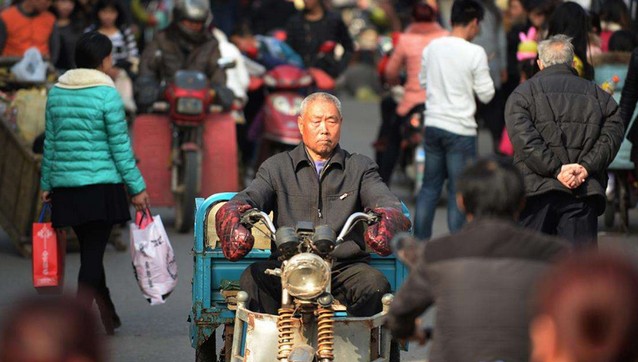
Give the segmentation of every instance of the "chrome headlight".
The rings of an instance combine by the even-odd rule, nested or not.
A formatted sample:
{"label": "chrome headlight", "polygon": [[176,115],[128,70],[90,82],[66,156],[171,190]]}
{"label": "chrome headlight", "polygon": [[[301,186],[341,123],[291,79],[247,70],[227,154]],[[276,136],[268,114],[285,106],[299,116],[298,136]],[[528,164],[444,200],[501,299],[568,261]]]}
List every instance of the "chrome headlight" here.
{"label": "chrome headlight", "polygon": [[203,113],[203,103],[201,99],[184,97],[185,98],[178,98],[177,103],[177,113],[181,114],[190,115],[197,115]]}
{"label": "chrome headlight", "polygon": [[296,297],[303,299],[310,299],[318,296],[324,292],[330,280],[331,274],[329,265],[320,257],[314,254],[306,253],[302,253],[294,256],[286,262],[282,275],[282,286],[287,289],[290,295]]}

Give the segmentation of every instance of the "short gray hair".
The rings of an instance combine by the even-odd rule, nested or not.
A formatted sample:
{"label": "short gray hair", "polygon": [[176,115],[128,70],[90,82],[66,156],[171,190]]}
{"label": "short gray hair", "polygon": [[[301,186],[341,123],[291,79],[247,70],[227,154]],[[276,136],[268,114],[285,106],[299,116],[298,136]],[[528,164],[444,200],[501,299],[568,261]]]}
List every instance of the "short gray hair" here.
{"label": "short gray hair", "polygon": [[563,34],[557,34],[539,43],[538,50],[539,58],[545,67],[547,67],[558,64],[565,64],[570,65],[573,63],[574,55],[574,48],[571,40],[573,39]]}
{"label": "short gray hair", "polygon": [[340,118],[342,118],[342,109],[340,100],[335,96],[331,94],[324,92],[316,92],[311,94],[304,98],[300,106],[300,114],[302,117],[305,113],[309,104],[317,100],[321,100],[330,102],[337,108]]}

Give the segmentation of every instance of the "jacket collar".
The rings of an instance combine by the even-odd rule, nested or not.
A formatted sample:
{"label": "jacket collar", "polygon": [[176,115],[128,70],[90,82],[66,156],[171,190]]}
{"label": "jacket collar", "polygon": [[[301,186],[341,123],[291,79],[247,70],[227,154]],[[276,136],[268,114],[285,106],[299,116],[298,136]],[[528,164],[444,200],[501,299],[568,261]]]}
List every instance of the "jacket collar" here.
{"label": "jacket collar", "polygon": [[572,67],[566,64],[557,64],[545,68],[533,76],[536,77],[542,77],[554,75],[559,74],[565,75],[570,74],[578,76],[577,71]]}
{"label": "jacket collar", "polygon": [[98,86],[107,86],[115,88],[113,80],[107,74],[95,69],[89,69],[80,68],[67,71],[63,75],[59,77],[58,81],[55,86],[60,88],[71,89],[76,89],[93,87]]}
{"label": "jacket collar", "polygon": [[[303,166],[315,166],[311,159],[306,150],[305,146],[302,142],[301,144],[291,151],[289,153],[296,171]],[[328,164],[339,164],[343,169],[345,162],[345,152],[338,144],[335,148],[332,156],[328,162]]]}

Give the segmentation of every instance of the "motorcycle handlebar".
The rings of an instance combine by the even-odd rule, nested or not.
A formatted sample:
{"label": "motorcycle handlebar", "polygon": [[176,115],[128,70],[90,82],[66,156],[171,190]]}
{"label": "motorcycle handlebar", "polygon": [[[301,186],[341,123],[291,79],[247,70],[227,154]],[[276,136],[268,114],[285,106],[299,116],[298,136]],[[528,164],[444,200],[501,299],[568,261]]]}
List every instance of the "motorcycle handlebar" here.
{"label": "motorcycle handlebar", "polygon": [[[336,239],[336,244],[338,245],[343,242],[344,237],[348,234],[353,226],[360,221],[365,221],[372,224],[378,220],[378,216],[373,213],[356,212],[349,216]],[[276,233],[276,229],[270,217],[264,212],[257,209],[251,209],[243,214],[240,219],[240,222],[245,225],[254,225],[256,222],[263,221],[271,232],[273,237]]]}
{"label": "motorcycle handlebar", "polygon": [[249,225],[253,225],[259,221],[263,221],[266,225],[274,237],[275,233],[276,233],[276,229],[272,221],[268,215],[264,212],[257,209],[252,209],[242,214],[240,221],[242,224]]}
{"label": "motorcycle handlebar", "polygon": [[349,216],[341,231],[337,237],[336,242],[337,246],[338,245],[343,242],[344,237],[345,237],[353,226],[359,221],[374,222],[377,220],[377,216],[375,214],[369,213],[360,212],[356,212]]}

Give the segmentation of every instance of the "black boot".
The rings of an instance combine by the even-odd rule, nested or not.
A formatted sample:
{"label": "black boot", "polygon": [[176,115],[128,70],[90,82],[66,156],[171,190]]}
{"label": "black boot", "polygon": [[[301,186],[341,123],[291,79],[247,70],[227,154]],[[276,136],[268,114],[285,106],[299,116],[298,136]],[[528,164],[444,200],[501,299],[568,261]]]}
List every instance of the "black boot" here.
{"label": "black boot", "polygon": [[96,296],[96,301],[100,314],[101,320],[105,328],[107,335],[114,335],[114,330],[121,326],[121,321],[115,310],[115,308],[110,296],[108,289],[100,295]]}

